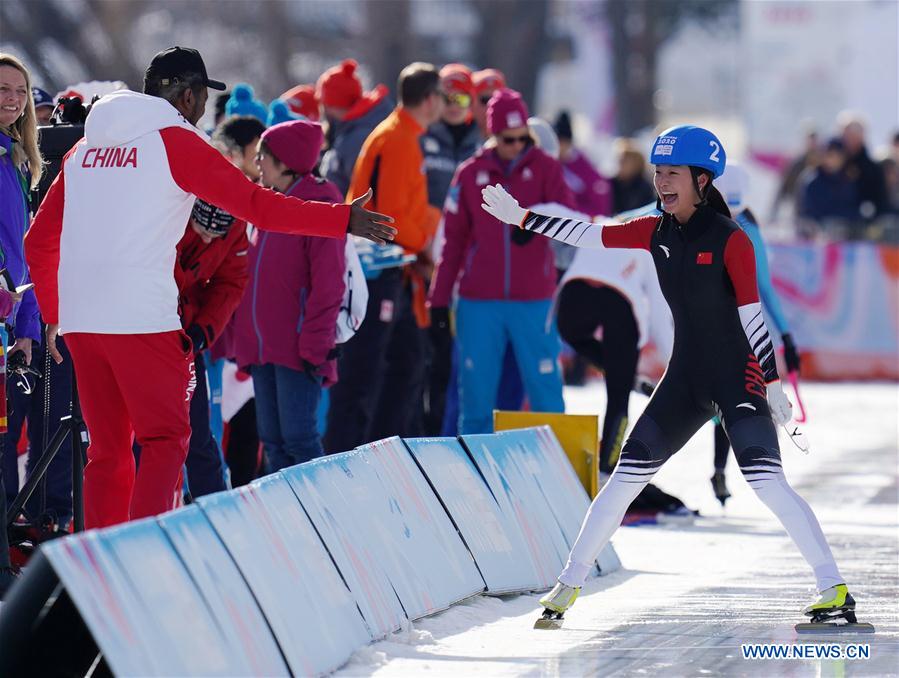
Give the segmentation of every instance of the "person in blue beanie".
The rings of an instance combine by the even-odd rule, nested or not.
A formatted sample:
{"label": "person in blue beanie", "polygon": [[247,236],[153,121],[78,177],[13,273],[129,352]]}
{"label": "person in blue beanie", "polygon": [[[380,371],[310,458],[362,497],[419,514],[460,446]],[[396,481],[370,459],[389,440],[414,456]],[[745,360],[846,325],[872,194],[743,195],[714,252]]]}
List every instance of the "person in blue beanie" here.
{"label": "person in blue beanie", "polygon": [[243,83],[238,83],[234,88],[230,97],[225,106],[225,112],[227,117],[239,115],[249,115],[258,118],[264,125],[268,120],[268,110],[264,104],[255,98],[255,94],[253,88],[249,84]]}
{"label": "person in blue beanie", "polygon": [[281,99],[274,99],[270,104],[268,109],[267,126],[272,127],[280,123],[304,119],[302,116],[293,113],[285,101]]}

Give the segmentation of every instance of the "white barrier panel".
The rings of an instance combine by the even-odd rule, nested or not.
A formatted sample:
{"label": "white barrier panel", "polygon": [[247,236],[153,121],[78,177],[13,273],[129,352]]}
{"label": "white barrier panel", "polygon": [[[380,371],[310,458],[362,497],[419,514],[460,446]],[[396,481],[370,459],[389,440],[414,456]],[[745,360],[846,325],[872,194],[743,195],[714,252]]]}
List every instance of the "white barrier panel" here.
{"label": "white barrier panel", "polygon": [[[446,609],[453,603],[482,591],[484,584],[468,552],[430,487],[398,437],[296,467],[286,473],[297,493],[360,602],[368,606],[369,624],[383,631],[385,626],[374,623],[375,613],[390,613],[371,597],[382,590],[393,591],[407,617],[412,620]],[[354,559],[347,567],[346,560],[354,554],[365,554],[365,560]],[[299,482],[303,475],[309,480],[304,483]]]}
{"label": "white barrier panel", "polygon": [[541,586],[533,561],[527,555],[528,551],[521,528],[514,515],[506,514],[466,452],[455,438],[418,438],[404,440],[459,529],[487,585],[487,591],[494,594],[532,590]]}
{"label": "white barrier panel", "polygon": [[197,502],[207,516],[252,590],[294,675],[317,675],[334,670],[344,663],[355,650],[369,642],[371,637],[349,591],[339,575],[329,555],[284,477],[275,474],[255,481],[249,486],[200,498]]}
{"label": "white barrier panel", "polygon": [[461,436],[462,441],[484,477],[503,512],[516,519],[524,536],[527,549],[526,554],[533,561],[537,577],[535,589],[550,588],[564,565],[568,550],[560,527],[556,522],[549,506],[534,482],[521,467],[510,447],[496,434],[475,434]]}
{"label": "white barrier panel", "polygon": [[375,640],[380,639],[401,628],[407,617],[381,560],[381,544],[370,539],[369,520],[359,512],[359,496],[373,491],[372,486],[368,486],[350,471],[343,460],[355,453],[344,453],[310,461],[281,471],[297,495],[345,580]]}
{"label": "white barrier panel", "polygon": [[[519,458],[523,468],[527,470],[543,495],[561,527],[568,549],[573,545],[590,503],[590,499],[554,433],[548,425],[526,429],[504,431],[497,434],[511,445],[513,454]],[[597,561],[601,574],[607,574],[620,568],[620,562],[610,542],[601,553]]]}
{"label": "white barrier panel", "polygon": [[[375,461],[372,466],[393,504],[390,515],[396,529],[390,532],[394,539],[394,545],[399,551],[412,550],[416,556],[415,566],[423,569],[428,583],[428,591],[438,606],[446,607],[484,591],[485,584],[470,553],[452,522],[405,445],[398,436],[359,447],[363,457]],[[429,613],[421,613],[409,618],[414,619]]]}
{"label": "white barrier panel", "polygon": [[113,674],[119,675],[166,676],[177,675],[222,676],[251,671],[239,652],[232,651],[232,639],[225,637],[162,530],[153,518],[120,527],[78,535],[44,545],[43,550],[91,632]]}
{"label": "white barrier panel", "polygon": [[160,516],[157,520],[170,540],[232,647],[245,658],[243,664],[232,666],[233,672],[259,676],[287,676],[289,672],[269,627],[246,583],[218,536],[198,506],[193,505]]}

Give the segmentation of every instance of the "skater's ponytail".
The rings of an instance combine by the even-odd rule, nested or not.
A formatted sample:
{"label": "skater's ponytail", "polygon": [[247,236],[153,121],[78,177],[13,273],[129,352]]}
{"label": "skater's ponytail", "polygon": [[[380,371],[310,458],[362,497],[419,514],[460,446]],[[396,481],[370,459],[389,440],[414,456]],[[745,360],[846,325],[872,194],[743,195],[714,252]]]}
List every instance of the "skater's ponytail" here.
{"label": "skater's ponytail", "polygon": [[[729,208],[725,200],[718,189],[712,184],[713,176],[707,169],[694,166],[690,166],[691,173],[695,190],[700,199],[699,203],[695,206],[707,205],[720,214],[730,219],[732,216]],[[706,175],[708,180],[704,190],[700,190],[698,178],[702,174]]]}
{"label": "skater's ponytail", "polygon": [[710,185],[707,190],[706,203],[720,214],[730,219],[732,215],[726,202],[719,190],[714,185]]}

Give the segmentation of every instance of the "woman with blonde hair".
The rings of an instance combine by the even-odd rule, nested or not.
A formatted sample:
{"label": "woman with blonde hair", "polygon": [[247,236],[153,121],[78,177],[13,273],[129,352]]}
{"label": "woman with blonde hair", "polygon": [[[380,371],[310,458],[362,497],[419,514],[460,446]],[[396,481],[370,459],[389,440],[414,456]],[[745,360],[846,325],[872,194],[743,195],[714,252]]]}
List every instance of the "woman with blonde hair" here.
{"label": "woman with blonde hair", "polygon": [[[10,53],[0,53],[0,199],[0,268],[6,269],[13,284],[19,286],[30,282],[23,250],[23,240],[30,218],[30,191],[38,186],[43,170],[43,162],[37,142],[37,122],[30,77],[23,63]],[[6,324],[13,327],[15,342],[10,348],[10,354],[20,350],[25,353],[26,362],[31,362],[31,341],[40,341],[40,325],[36,300],[33,292],[28,290],[10,314]]]}
{"label": "woman with blonde hair", "polygon": [[[30,77],[23,63],[13,55],[0,52],[0,266],[6,273],[3,277],[7,284],[0,291],[0,312],[5,316],[5,323],[0,323],[0,357],[5,352],[9,340],[15,339],[8,353],[23,352],[26,363],[30,364],[32,341],[40,340],[40,324],[36,300],[32,290],[17,295],[14,288],[30,282],[24,258],[23,240],[30,218],[29,191],[38,185],[42,171],[42,160],[37,141],[37,122]],[[15,454],[4,454],[2,444],[5,440],[6,423],[5,388],[0,399],[0,598],[11,581],[12,575],[6,542],[5,519],[7,497],[3,485],[4,470],[11,482],[19,478]],[[7,337],[6,326],[13,327],[13,337]],[[15,492],[18,483],[10,482],[10,491]],[[5,360],[0,359],[5,375]]]}

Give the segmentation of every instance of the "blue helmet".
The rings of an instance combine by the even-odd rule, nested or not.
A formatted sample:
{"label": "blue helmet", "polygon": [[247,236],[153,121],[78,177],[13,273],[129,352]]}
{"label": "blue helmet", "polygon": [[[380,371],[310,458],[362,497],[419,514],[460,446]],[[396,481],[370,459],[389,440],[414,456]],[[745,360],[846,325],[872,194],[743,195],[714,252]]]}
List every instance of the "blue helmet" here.
{"label": "blue helmet", "polygon": [[710,171],[715,179],[723,174],[726,164],[726,153],[720,141],[713,133],[703,128],[690,125],[671,127],[663,132],[656,138],[652,148],[650,162],[655,165],[666,164],[698,167]]}

